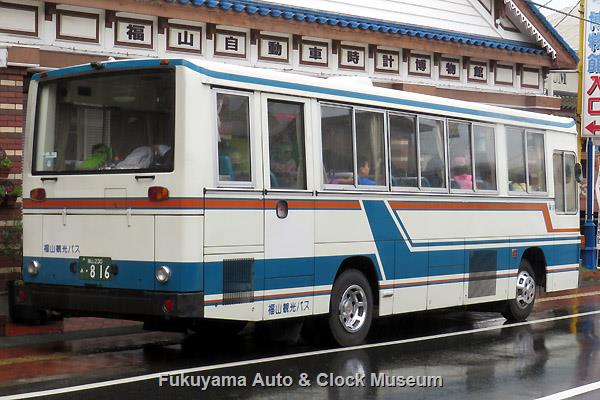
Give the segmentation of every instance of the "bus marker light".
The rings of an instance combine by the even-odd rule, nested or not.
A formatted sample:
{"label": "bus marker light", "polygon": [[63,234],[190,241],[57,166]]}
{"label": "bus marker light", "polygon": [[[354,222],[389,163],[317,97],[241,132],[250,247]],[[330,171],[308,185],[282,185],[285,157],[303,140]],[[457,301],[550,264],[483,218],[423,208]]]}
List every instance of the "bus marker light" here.
{"label": "bus marker light", "polygon": [[168,313],[172,312],[174,308],[174,301],[171,299],[166,299],[163,303],[163,312]]}
{"label": "bus marker light", "polygon": [[276,214],[278,218],[282,219],[287,217],[289,210],[288,204],[286,200],[281,200],[277,202],[276,207]]}
{"label": "bus marker light", "polygon": [[160,60],[160,65],[169,65],[169,60],[167,59],[164,59]]}
{"label": "bus marker light", "polygon": [[518,249],[512,249],[512,258],[517,258],[518,256]]}
{"label": "bus marker light", "polygon": [[40,264],[37,260],[33,260],[28,264],[27,269],[27,271],[29,275],[34,276],[38,275],[40,268]]}
{"label": "bus marker light", "polygon": [[171,273],[170,269],[166,266],[161,266],[155,270],[155,277],[158,282],[162,284],[164,284],[169,281],[170,277],[171,277]]}
{"label": "bus marker light", "polygon": [[169,191],[166,187],[158,186],[152,186],[148,188],[148,197],[150,201],[164,201],[169,199]]}
{"label": "bus marker light", "polygon": [[46,193],[44,188],[35,188],[30,191],[30,196],[31,200],[36,201],[45,201],[46,199]]}

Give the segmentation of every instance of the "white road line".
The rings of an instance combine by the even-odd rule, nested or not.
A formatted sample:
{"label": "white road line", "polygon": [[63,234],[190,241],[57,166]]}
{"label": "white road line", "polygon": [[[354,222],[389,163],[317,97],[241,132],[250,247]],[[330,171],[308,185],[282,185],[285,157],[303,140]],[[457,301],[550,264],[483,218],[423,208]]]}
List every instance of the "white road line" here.
{"label": "white road line", "polygon": [[600,381],[593,383],[578,387],[577,387],[537,399],[538,400],[561,400],[570,398],[586,393],[596,390],[600,389]]}
{"label": "white road line", "polygon": [[227,368],[231,368],[248,365],[252,365],[307,357],[365,349],[383,347],[438,339],[465,335],[496,330],[529,325],[534,325],[554,321],[600,314],[600,310],[578,313],[562,316],[510,324],[486,327],[469,330],[393,341],[360,345],[351,347],[330,349],[277,356],[234,362],[224,363],[184,369],[167,371],[156,373],[100,382],[61,388],[6,396],[0,398],[0,400],[13,400],[69,393],[112,386],[156,379],[162,376],[194,373]]}

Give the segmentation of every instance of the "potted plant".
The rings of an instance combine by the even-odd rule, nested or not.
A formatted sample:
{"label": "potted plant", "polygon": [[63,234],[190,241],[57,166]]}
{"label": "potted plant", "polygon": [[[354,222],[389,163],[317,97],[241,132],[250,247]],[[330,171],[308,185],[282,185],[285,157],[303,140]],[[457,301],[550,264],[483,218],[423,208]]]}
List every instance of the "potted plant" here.
{"label": "potted plant", "polygon": [[17,198],[21,196],[22,194],[22,188],[20,185],[16,185],[12,182],[9,182],[8,185],[4,185],[6,193],[3,200],[3,204],[6,206],[11,207],[16,203]]}
{"label": "potted plant", "polygon": [[[7,157],[5,152],[1,151],[0,153],[0,177],[4,178],[8,177],[9,174],[11,169],[12,163],[12,161]],[[4,153],[4,158],[1,158],[2,157],[2,153]]]}

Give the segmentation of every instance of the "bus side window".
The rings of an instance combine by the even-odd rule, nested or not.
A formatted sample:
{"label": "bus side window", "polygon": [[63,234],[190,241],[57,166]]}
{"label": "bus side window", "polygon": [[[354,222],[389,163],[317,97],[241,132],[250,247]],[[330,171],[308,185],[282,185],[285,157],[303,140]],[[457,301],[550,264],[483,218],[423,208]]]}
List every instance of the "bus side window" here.
{"label": "bus side window", "polygon": [[471,154],[471,127],[470,123],[453,121],[448,121],[448,128],[449,154],[450,166],[451,188],[456,189],[460,189],[473,190],[473,176]]}
{"label": "bus side window", "polygon": [[545,160],[544,139],[544,135],[540,133],[527,132],[527,151],[528,173],[528,188],[530,192],[546,192],[546,179]]}
{"label": "bus side window", "polygon": [[475,124],[473,125],[474,159],[474,166],[475,186],[477,190],[497,190],[496,173],[495,136],[493,127]]}
{"label": "bus side window", "polygon": [[421,171],[422,178],[427,180],[431,188],[446,188],[445,148],[444,131],[444,121],[430,118],[419,117],[419,143]]}
{"label": "bus side window", "polygon": [[555,208],[557,213],[577,213],[578,188],[575,176],[575,169],[576,159],[574,154],[559,152],[555,152],[553,156],[554,186],[555,200]]}
{"label": "bus side window", "polygon": [[218,158],[219,181],[251,182],[250,136],[249,103],[249,97],[244,95],[237,95],[218,92],[217,97]]}
{"label": "bus side window", "polygon": [[385,153],[384,130],[384,114],[380,112],[376,112],[360,110],[356,110],[355,114],[356,134],[358,185],[373,185],[382,186],[386,185],[386,170]]}
{"label": "bus side window", "polygon": [[576,213],[578,208],[579,193],[576,179],[575,174],[575,170],[576,158],[574,154],[565,153],[565,180],[566,202],[566,211],[569,213]]}
{"label": "bus side window", "polygon": [[399,187],[418,187],[417,145],[416,122],[416,117],[411,115],[398,115],[390,114],[389,120],[390,128],[391,169],[392,177],[392,186]]}
{"label": "bus side window", "polygon": [[507,128],[506,132],[507,152],[506,150],[507,157],[508,169],[509,191],[518,192],[527,192],[525,159],[524,144],[524,130],[516,128]]}
{"label": "bus side window", "polygon": [[321,106],[322,153],[325,179],[324,184],[345,185],[354,185],[354,159],[352,119],[352,108],[322,105]]}
{"label": "bus side window", "polygon": [[564,194],[565,196],[564,179],[564,170],[563,153],[553,153],[553,165],[554,183],[555,205],[555,211],[560,213],[565,212],[565,201]]}
{"label": "bus side window", "polygon": [[306,189],[306,172],[304,136],[304,104],[273,100],[268,100],[269,158],[270,166],[271,188],[294,189]]}

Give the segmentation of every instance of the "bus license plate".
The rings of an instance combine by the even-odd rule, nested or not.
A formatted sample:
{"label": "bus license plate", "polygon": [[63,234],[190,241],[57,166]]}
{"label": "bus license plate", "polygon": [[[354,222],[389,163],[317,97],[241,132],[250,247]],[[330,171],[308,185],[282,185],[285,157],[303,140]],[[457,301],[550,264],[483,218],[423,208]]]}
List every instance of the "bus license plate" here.
{"label": "bus license plate", "polygon": [[91,257],[83,256],[79,258],[79,278],[85,280],[109,280],[113,278],[111,267],[111,258],[101,257]]}

